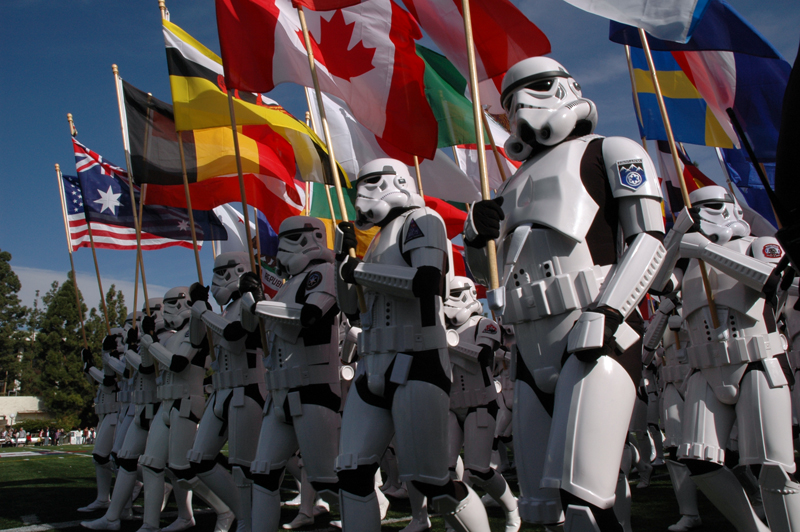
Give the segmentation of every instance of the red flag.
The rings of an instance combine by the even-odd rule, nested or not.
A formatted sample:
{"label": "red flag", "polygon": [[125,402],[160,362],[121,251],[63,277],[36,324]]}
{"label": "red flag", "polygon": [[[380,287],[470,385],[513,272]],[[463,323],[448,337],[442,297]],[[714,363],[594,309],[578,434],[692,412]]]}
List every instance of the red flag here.
{"label": "red flag", "polygon": [[352,6],[361,3],[362,0],[293,0],[293,6],[298,7],[305,7],[314,11],[330,11]]}
{"label": "red flag", "polygon": [[[545,34],[508,0],[482,0],[469,3],[478,64],[478,76],[481,81],[504,74],[511,66],[525,58],[547,54],[552,50]],[[468,66],[461,0],[404,0],[405,4],[422,27],[444,54],[468,80]]]}
{"label": "red flag", "polygon": [[[407,153],[430,159],[434,156],[438,140],[437,122],[424,93],[424,62],[416,53],[415,41],[422,37],[421,31],[410,15],[390,0],[373,0],[350,7],[324,12],[308,11],[306,15],[321,90],[342,99],[350,106],[356,119],[380,138]],[[313,86],[298,13],[289,0],[216,0],[217,20],[227,87],[252,92],[268,92],[282,82],[292,82],[309,87]]]}

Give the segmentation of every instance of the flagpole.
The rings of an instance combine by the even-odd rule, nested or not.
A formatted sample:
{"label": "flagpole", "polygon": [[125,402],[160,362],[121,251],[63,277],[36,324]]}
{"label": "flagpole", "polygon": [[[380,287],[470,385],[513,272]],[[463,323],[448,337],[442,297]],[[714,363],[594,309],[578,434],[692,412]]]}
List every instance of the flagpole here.
{"label": "flagpole", "polygon": [[[469,0],[462,0],[462,7],[470,74],[470,90],[471,88],[476,140],[476,147],[483,143],[483,121],[479,118],[482,114],[478,84],[477,69],[474,47]],[[489,273],[490,289],[497,289],[499,285],[498,276],[495,240],[489,240],[486,247],[489,266]],[[491,200],[491,195],[488,180],[485,149],[477,149],[480,177],[482,200]]]}
{"label": "flagpole", "polygon": [[137,214],[136,201],[133,183],[132,165],[130,155],[130,148],[128,142],[122,97],[120,85],[120,78],[118,68],[116,64],[112,64],[112,70],[114,77],[120,117],[121,133],[123,141],[128,177],[129,192],[132,204],[132,210],[136,232],[137,246],[137,254],[140,265],[142,276],[142,282],[146,303],[145,307],[147,316],[150,316],[149,300],[144,270],[143,257],[141,247],[141,229],[140,220]]}
{"label": "flagpole", "polygon": [[255,234],[256,242],[256,247],[258,260],[257,261],[260,267],[261,263],[261,259],[262,255],[261,251],[260,234],[258,222],[258,211],[254,206],[254,216],[256,219],[255,223],[255,227],[256,235]]}
{"label": "flagpole", "polygon": [[[481,115],[484,128],[489,139],[496,163],[501,176],[502,182],[506,182],[507,178],[504,166],[501,161],[501,157],[497,148],[485,111],[482,111]],[[476,149],[478,145],[476,142]]]}
{"label": "flagpole", "polygon": [[55,168],[57,176],[63,218],[70,260],[71,268],[73,275],[73,282],[76,302],[83,340],[84,348],[88,349],[88,343],[84,324],[82,308],[80,301],[77,283],[77,278],[74,265],[73,250],[71,242],[71,238],[68,226],[68,221],[65,204],[65,194],[63,188],[62,176],[59,163],[55,163]]}
{"label": "flagpole", "polygon": [[[640,39],[642,43],[653,83],[659,107],[660,112],[666,133],[674,166],[679,180],[682,197],[686,207],[691,207],[691,203],[683,174],[682,166],[678,157],[676,144],[658,79],[647,36],[644,29],[638,28]],[[704,260],[698,259],[698,263],[708,303],[713,325],[716,330],[720,325],[716,305],[710,285]]]}
{"label": "flagpole", "polygon": [[[103,311],[107,334],[110,334],[110,328],[107,309],[105,299],[105,294],[102,285],[93,237],[90,220],[86,217],[87,231],[89,236],[93,259],[101,298],[101,304]],[[68,112],[67,117],[70,129],[70,133],[72,137],[77,136],[77,131],[75,128],[72,114]]]}
{"label": "flagpole", "polygon": [[421,177],[420,166],[418,157],[414,154],[414,162],[417,184],[419,189],[419,193],[424,199],[424,195],[422,181]]}
{"label": "flagpole", "polygon": [[[638,99],[637,84],[636,84],[630,49],[630,45],[625,45],[625,50],[628,69],[631,82],[632,91],[635,110],[640,124],[644,126],[643,116],[641,110],[640,104]],[[647,141],[646,136],[642,135],[641,138],[642,145],[647,153]]]}
{"label": "flagpole", "polygon": [[[316,69],[314,57],[309,34],[303,9],[297,5],[297,10],[302,30],[312,78],[316,95],[321,122],[325,140],[328,149],[328,153],[332,176],[339,206],[341,214],[342,221],[349,222],[341,184],[339,179],[338,170],[335,158],[334,149],[327,121]],[[356,284],[360,312],[365,313],[367,309],[362,287]],[[351,257],[355,258],[355,249],[350,248],[349,253]],[[335,224],[335,215],[333,219]]]}
{"label": "flagpole", "polygon": [[242,206],[244,220],[246,233],[248,252],[250,259],[251,270],[255,273],[256,269],[255,261],[252,244],[252,236],[249,224],[249,216],[241,160],[237,126],[236,125],[235,113],[232,90],[230,88],[227,93],[232,131],[233,135],[235,154]]}

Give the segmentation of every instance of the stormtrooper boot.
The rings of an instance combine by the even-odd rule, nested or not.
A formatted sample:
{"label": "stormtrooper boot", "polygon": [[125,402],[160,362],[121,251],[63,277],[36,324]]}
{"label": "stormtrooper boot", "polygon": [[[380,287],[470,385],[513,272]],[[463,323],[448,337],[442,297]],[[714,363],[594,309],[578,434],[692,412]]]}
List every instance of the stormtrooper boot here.
{"label": "stormtrooper boot", "polygon": [[616,495],[614,507],[614,514],[622,527],[624,532],[632,532],[631,525],[631,493],[627,478],[624,472],[620,471],[616,488]]}
{"label": "stormtrooper boot", "polygon": [[234,514],[226,504],[198,478],[195,476],[188,480],[182,481],[192,493],[207,503],[215,512],[217,516],[215,527],[213,532],[228,532],[235,518]]}
{"label": "stormtrooper boot", "polygon": [[100,464],[95,462],[95,466],[97,485],[97,499],[88,505],[77,510],[79,512],[86,513],[108,509],[110,502],[110,495],[113,473],[113,468],[111,462]]}
{"label": "stormtrooper boot", "polygon": [[[197,478],[214,494],[235,514],[238,523],[237,530],[242,526],[241,523],[246,521],[249,530],[250,515],[244,516],[244,510],[239,489],[231,474],[222,466],[218,463],[210,470],[202,473],[198,473]],[[250,502],[248,499],[248,512],[250,507]]]}
{"label": "stormtrooper boot", "polygon": [[702,521],[699,515],[697,504],[697,499],[696,486],[690,476],[688,468],[683,464],[667,459],[666,464],[668,470],[679,507],[681,518],[677,523],[668,527],[669,532],[686,532],[701,525]]}
{"label": "stormtrooper boot", "polygon": [[471,481],[476,485],[480,487],[496,501],[504,511],[506,515],[506,519],[505,532],[518,532],[522,522],[520,517],[516,499],[507,483],[502,475],[495,471],[489,479],[485,481],[474,475],[470,476]]}
{"label": "stormtrooper boot", "polygon": [[770,527],[773,532],[788,532],[800,530],[800,484],[796,483],[778,464],[764,464],[758,479],[762,492],[764,507]]}
{"label": "stormtrooper boot", "polygon": [[423,532],[431,528],[431,522],[428,515],[426,498],[417,488],[413,486],[413,483],[409,483],[407,487],[408,496],[411,508],[412,520],[401,532]]}
{"label": "stormtrooper boot", "polygon": [[366,497],[361,497],[340,489],[339,495],[340,513],[342,517],[342,524],[344,529],[357,531],[374,530],[380,530],[380,523],[381,519],[380,512],[376,490],[372,491]]}
{"label": "stormtrooper boot", "polygon": [[280,495],[280,491],[270,491],[263,487],[256,484],[252,490],[252,505],[253,509],[251,526],[253,532],[276,532],[280,527],[280,516],[281,512]]}
{"label": "stormtrooper boot", "polygon": [[486,510],[476,493],[465,484],[461,483],[468,492],[466,497],[459,501],[449,495],[444,495],[433,498],[431,505],[438,513],[442,514],[446,522],[457,532],[490,532]]}
{"label": "stormtrooper boot", "polygon": [[769,532],[769,528],[764,525],[756,515],[744,490],[730,469],[723,467],[715,471],[691,477],[695,484],[739,532]]}

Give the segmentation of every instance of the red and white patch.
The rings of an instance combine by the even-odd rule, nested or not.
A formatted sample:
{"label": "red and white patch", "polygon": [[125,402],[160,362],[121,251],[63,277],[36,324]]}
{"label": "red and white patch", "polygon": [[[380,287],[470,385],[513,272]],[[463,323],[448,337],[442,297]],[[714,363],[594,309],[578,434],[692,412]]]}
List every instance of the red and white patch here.
{"label": "red and white patch", "polygon": [[779,259],[783,256],[783,251],[779,245],[774,243],[764,245],[762,251],[763,255],[767,258],[774,259]]}
{"label": "red and white patch", "polygon": [[488,323],[484,329],[482,334],[488,334],[493,335],[497,334],[498,330],[495,324],[490,323],[489,325]]}

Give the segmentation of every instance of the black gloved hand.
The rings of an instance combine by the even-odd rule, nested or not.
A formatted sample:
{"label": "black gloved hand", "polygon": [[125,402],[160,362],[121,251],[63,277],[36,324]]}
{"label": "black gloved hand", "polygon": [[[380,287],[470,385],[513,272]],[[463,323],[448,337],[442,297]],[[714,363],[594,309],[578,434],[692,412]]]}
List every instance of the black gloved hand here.
{"label": "black gloved hand", "polygon": [[304,304],[301,310],[300,322],[303,327],[310,327],[316,324],[323,316],[322,310],[315,305],[306,303],[308,304]]}
{"label": "black gloved hand", "polygon": [[151,316],[145,316],[142,321],[142,329],[145,334],[149,334],[155,341],[155,332],[156,324],[155,319]]}
{"label": "black gloved hand", "polygon": [[127,331],[126,343],[130,346],[138,344],[139,338],[139,332],[137,327],[133,327]]}
{"label": "black gloved hand", "polygon": [[81,355],[83,362],[84,366],[83,367],[83,371],[86,372],[90,368],[94,366],[94,360],[93,356],[91,352],[88,348],[81,349]]}
{"label": "black gloved hand", "polygon": [[502,207],[504,200],[503,196],[490,200],[483,200],[475,203],[470,214],[472,218],[472,223],[479,236],[471,241],[464,240],[471,247],[481,248],[485,246],[488,241],[498,238],[500,234],[500,223],[505,217]]}
{"label": "black gloved hand", "polygon": [[265,299],[262,283],[258,275],[252,272],[245,272],[240,276],[238,283],[238,289],[241,295],[243,295],[248,292],[252,294],[256,302],[261,301]]}
{"label": "black gloved hand", "polygon": [[593,362],[605,355],[612,356],[615,352],[615,340],[614,336],[617,330],[623,321],[622,315],[617,311],[609,307],[599,307],[591,312],[601,313],[605,316],[604,323],[604,329],[603,346],[596,349],[589,349],[575,352],[576,357],[583,362]]}
{"label": "black gloved hand", "polygon": [[341,265],[340,270],[342,279],[347,283],[352,284],[356,284],[354,273],[356,268],[362,261],[357,258],[347,256],[345,262]]}
{"label": "black gloved hand", "polygon": [[102,347],[103,351],[111,352],[117,349],[117,335],[107,335],[104,339],[102,343]]}
{"label": "black gloved hand", "polygon": [[338,225],[339,230],[341,230],[343,234],[342,243],[342,248],[339,255],[335,258],[340,261],[344,259],[344,256],[349,255],[349,249],[357,249],[358,240],[356,236],[354,224],[351,222],[340,222]]}
{"label": "black gloved hand", "polygon": [[198,301],[203,301],[208,302],[209,287],[204,286],[197,282],[196,282],[191,285],[189,290],[190,304],[193,304]]}

